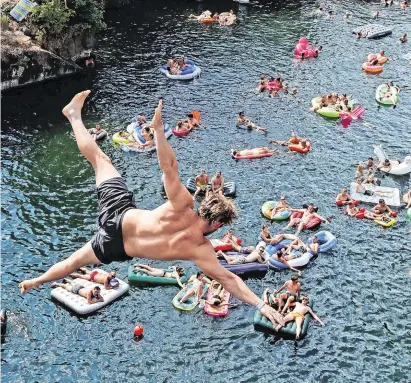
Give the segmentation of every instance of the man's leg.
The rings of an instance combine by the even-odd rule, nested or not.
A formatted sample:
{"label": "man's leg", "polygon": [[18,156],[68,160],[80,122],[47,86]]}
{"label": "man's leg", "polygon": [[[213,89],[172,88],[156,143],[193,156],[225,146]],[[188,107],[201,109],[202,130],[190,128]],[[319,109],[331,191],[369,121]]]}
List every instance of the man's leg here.
{"label": "man's leg", "polygon": [[197,188],[194,194],[193,199],[195,200],[196,197],[202,189],[201,188],[197,186]]}
{"label": "man's leg", "polygon": [[297,230],[295,234],[296,235],[300,234],[300,233],[303,229],[305,224],[302,222],[300,222],[298,226]]}
{"label": "man's leg", "polygon": [[289,296],[291,297],[288,297],[287,301],[281,313],[284,314],[292,302],[294,302],[295,298],[294,300],[294,296]]}
{"label": "man's leg", "polygon": [[31,289],[35,288],[44,283],[64,278],[80,268],[87,265],[100,264],[100,260],[96,257],[91,246],[91,242],[89,242],[74,253],[68,258],[63,261],[59,262],[54,265],[46,272],[39,277],[29,280],[25,280],[18,285],[22,294],[27,293]]}
{"label": "man's leg", "polygon": [[296,325],[296,340],[298,340],[300,338],[301,330],[302,323],[304,319],[300,317],[298,317],[295,319]]}
{"label": "man's leg", "polygon": [[89,275],[80,274],[76,273],[72,273],[71,275],[70,273],[70,277],[72,277],[73,279],[80,278],[78,279],[83,279],[89,281],[90,279]]}
{"label": "man's leg", "polygon": [[81,112],[84,102],[90,91],[87,90],[76,94],[69,104],[64,107],[62,111],[69,121],[73,129],[78,147],[81,152],[92,165],[95,171],[97,186],[105,180],[116,177],[120,177],[120,173],[115,169],[110,160],[102,151],[89,133],[82,122]]}
{"label": "man's leg", "polygon": [[180,302],[183,303],[185,302],[187,298],[195,294],[197,292],[193,289],[191,289],[181,298]]}
{"label": "man's leg", "polygon": [[56,287],[60,287],[70,292],[71,292],[71,286],[70,284],[54,282],[54,283],[51,284],[52,289],[53,288]]}

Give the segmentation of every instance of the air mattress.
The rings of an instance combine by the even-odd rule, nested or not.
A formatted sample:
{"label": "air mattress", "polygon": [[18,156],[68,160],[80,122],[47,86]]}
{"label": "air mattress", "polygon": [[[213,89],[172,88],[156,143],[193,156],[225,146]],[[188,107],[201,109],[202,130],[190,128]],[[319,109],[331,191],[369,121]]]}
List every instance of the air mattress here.
{"label": "air mattress", "polygon": [[357,34],[361,32],[362,35],[365,36],[370,39],[378,38],[386,36],[392,34],[392,30],[389,28],[382,25],[376,24],[369,24],[361,26],[360,26],[354,29],[352,33]]}
{"label": "air mattress", "polygon": [[[232,250],[232,245],[228,243],[225,242],[223,237],[223,240],[217,239],[210,239],[210,241],[215,251],[227,251]],[[237,244],[241,245],[242,241],[242,240],[233,235],[232,237],[237,243]]]}
{"label": "air mattress", "polygon": [[[176,278],[157,277],[148,275],[140,271],[134,271],[134,266],[130,265],[128,269],[128,278],[129,282],[133,284],[144,285],[157,285],[155,286],[164,285],[172,285],[179,286]],[[180,277],[181,283],[185,283],[187,281],[187,277],[184,275]],[[173,272],[173,269],[164,269],[164,271],[169,272]]]}
{"label": "air mattress", "polygon": [[[218,306],[210,305],[207,302],[204,307],[204,312],[209,315],[211,316],[218,317],[226,316],[227,315],[229,310],[228,308],[228,304],[230,300],[231,295],[227,290],[222,298],[221,303],[226,305],[222,306]],[[212,289],[208,289],[207,296],[206,300],[212,302],[214,293],[213,293]]]}
{"label": "air mattress", "polygon": [[[195,309],[199,302],[195,294],[192,296],[188,297],[186,301],[183,303],[180,302],[180,300],[192,286],[192,285],[191,281],[188,285],[186,285],[184,289],[183,289],[173,298],[172,303],[174,307],[182,311],[191,311]],[[209,287],[209,285],[205,283],[203,285],[203,296],[205,295]]]}
{"label": "air mattress", "polygon": [[[98,285],[101,289],[101,295],[105,301],[91,304],[88,304],[86,299],[80,295],[74,294],[60,287],[52,289],[51,294],[52,297],[72,310],[81,315],[92,313],[107,305],[124,294],[129,290],[129,285],[118,278],[120,284],[118,288],[109,290],[106,290],[103,285],[85,280],[81,279],[74,279],[77,283],[82,285],[86,288],[91,289]],[[104,271],[99,269],[93,269],[104,273]]]}
{"label": "air mattress", "polygon": [[[240,264],[229,264],[224,260],[220,260],[220,264],[225,268],[231,272],[235,274],[243,274],[259,272],[265,273],[268,271],[269,267],[267,263],[262,264],[262,263],[255,262]],[[246,256],[249,254],[245,254],[237,252],[227,252],[226,254],[229,256]],[[269,255],[267,252],[266,256],[268,259]]]}
{"label": "air mattress", "polygon": [[393,188],[377,186],[370,184],[364,184],[365,189],[367,190],[385,192],[391,192],[390,197],[386,197],[385,195],[379,195],[375,194],[371,196],[355,192],[355,188],[357,184],[356,182],[352,182],[350,186],[350,195],[353,199],[368,203],[377,204],[380,198],[384,198],[386,205],[398,207],[401,205],[400,190],[397,188]]}

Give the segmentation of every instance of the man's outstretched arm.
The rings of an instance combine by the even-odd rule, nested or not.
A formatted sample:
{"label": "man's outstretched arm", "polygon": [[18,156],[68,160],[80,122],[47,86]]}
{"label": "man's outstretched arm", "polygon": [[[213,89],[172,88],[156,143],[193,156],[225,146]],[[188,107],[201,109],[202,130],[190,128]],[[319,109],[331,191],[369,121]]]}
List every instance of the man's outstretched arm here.
{"label": "man's outstretched arm", "polygon": [[162,100],[160,100],[153,119],[152,124],[155,134],[157,153],[160,167],[163,172],[163,180],[164,186],[168,199],[175,208],[181,209],[193,204],[193,200],[190,194],[181,182],[179,177],[177,160],[174,152],[172,148],[169,144],[165,136],[162,120]]}
{"label": "man's outstretched arm", "polygon": [[[251,291],[241,278],[225,269],[218,261],[211,243],[208,242],[198,248],[196,252],[194,261],[204,273],[218,282],[229,292],[234,296],[244,302],[250,305],[255,306],[259,305],[262,300]],[[278,323],[284,325],[283,317],[269,306],[265,304],[260,309],[261,313],[271,321],[275,327]]]}

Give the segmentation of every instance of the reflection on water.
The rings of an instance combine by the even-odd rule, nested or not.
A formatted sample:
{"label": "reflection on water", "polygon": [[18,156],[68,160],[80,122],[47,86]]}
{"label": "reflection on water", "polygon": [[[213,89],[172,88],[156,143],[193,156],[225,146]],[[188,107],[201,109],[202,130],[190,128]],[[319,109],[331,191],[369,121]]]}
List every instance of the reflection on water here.
{"label": "reflection on water", "polygon": [[[372,154],[372,143],[381,143],[392,156],[401,159],[410,151],[410,67],[404,57],[410,46],[396,44],[399,35],[409,29],[409,11],[403,13],[397,5],[383,11],[382,23],[393,26],[393,35],[378,41],[352,39],[351,28],[371,20],[369,16],[380,7],[375,3],[340,2],[324,4],[336,12],[336,21],[305,17],[319,3],[265,3],[235,7],[239,20],[233,28],[209,27],[187,20],[187,15],[205,10],[205,3],[153,1],[135,4],[106,14],[108,27],[95,50],[99,65],[95,73],[9,94],[3,97],[2,166],[3,187],[2,192],[2,306],[14,312],[9,318],[9,331],[2,355],[3,379],[13,382],[97,382],[110,380],[147,382],[196,381],[207,374],[217,381],[283,381],[294,379],[310,382],[407,381],[411,350],[407,312],[411,288],[405,272],[410,265],[410,249],[403,209],[397,225],[385,231],[373,223],[349,219],[332,204],[337,191],[351,181],[356,163]],[[292,341],[277,340],[254,331],[252,324],[253,310],[244,305],[232,310],[226,319],[212,319],[199,312],[183,315],[170,305],[176,288],[131,288],[130,294],[92,316],[80,319],[50,300],[49,285],[23,297],[17,294],[17,281],[38,274],[88,240],[95,230],[97,208],[92,170],[80,154],[59,111],[75,92],[87,88],[93,90],[84,115],[89,127],[99,121],[111,134],[125,127],[130,118],[140,111],[150,115],[159,96],[165,97],[165,120],[173,124],[191,108],[202,111],[202,128],[183,139],[169,139],[178,156],[181,176],[184,181],[204,166],[210,174],[221,168],[227,180],[238,181],[238,204],[241,214],[233,229],[248,244],[253,244],[263,220],[259,214],[261,203],[285,193],[295,207],[312,200],[332,222],[328,228],[340,239],[337,250],[320,256],[305,268],[301,279],[303,290],[315,298],[316,310],[327,326],[311,325],[308,337],[295,345]],[[122,154],[107,140],[101,144],[134,191],[138,205],[149,210],[163,202],[158,164],[155,154]],[[267,144],[267,136],[236,129],[235,117],[243,109],[250,118],[269,128],[269,138],[286,139],[292,130],[311,138],[314,147],[307,157],[280,151],[279,155],[260,160],[236,162],[230,159],[229,148],[250,148]],[[347,130],[308,111],[313,96],[332,91],[351,94],[367,111],[364,117],[373,127],[353,123]],[[201,78],[188,82],[172,82],[158,72],[158,67],[173,53],[184,53],[195,60],[203,71]],[[283,95],[275,99],[254,92],[260,73],[278,73],[299,90],[297,96]],[[390,79],[403,88],[397,109],[380,108],[373,99],[376,86]],[[314,45],[322,44],[325,50],[317,60],[295,63],[291,55],[297,39],[305,34]],[[380,76],[367,76],[360,68],[367,54],[382,49],[392,58]],[[258,294],[266,287],[279,287],[291,274],[287,272],[269,273],[263,280],[249,279],[246,283]],[[409,177],[383,177],[383,184],[406,191],[410,186]],[[131,338],[136,321],[145,325],[145,337],[137,344]],[[210,2],[206,7],[221,12],[233,6],[230,1]],[[359,16],[348,22],[341,20],[342,11],[352,10]],[[120,275],[125,276],[128,264],[114,264]],[[273,234],[285,225],[273,223]],[[194,273],[195,267],[188,263],[184,266]]]}

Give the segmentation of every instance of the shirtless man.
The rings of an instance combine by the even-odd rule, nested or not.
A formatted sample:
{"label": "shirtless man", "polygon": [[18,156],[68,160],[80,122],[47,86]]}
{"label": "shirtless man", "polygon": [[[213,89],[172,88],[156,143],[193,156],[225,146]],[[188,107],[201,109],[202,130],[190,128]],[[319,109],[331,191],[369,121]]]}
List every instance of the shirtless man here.
{"label": "shirtless man", "polygon": [[103,129],[102,129],[100,125],[98,124],[93,128],[89,129],[89,132],[94,139],[96,142],[104,132],[107,132]]}
{"label": "shirtless man", "polygon": [[357,217],[355,216],[359,213],[364,213],[364,218],[372,220],[374,220],[376,217],[373,213],[369,212],[363,208],[359,209],[358,206],[357,208],[353,201],[350,201],[346,208],[346,213],[351,217]]}
{"label": "shirtless man", "polygon": [[241,279],[221,266],[217,259],[212,245],[204,236],[212,233],[237,217],[236,208],[232,202],[219,194],[209,194],[195,213],[192,197],[179,179],[177,159],[165,136],[162,121],[162,99],[157,108],[152,123],[156,136],[157,153],[160,167],[163,171],[163,181],[168,201],[152,211],[137,209],[123,179],[87,131],[82,121],[81,112],[84,102],[90,91],[84,91],[77,94],[63,110],[63,114],[68,118],[74,131],[79,149],[92,165],[95,171],[100,213],[99,222],[99,230],[95,237],[68,258],[56,264],[39,277],[21,282],[19,287],[22,294],[44,283],[64,278],[81,267],[88,265],[130,260],[134,258],[146,258],[166,261],[191,260],[208,275],[222,284],[225,289],[240,300],[254,306],[273,323],[284,323],[280,317],[248,288]]}
{"label": "shirtless man", "polygon": [[211,184],[211,188],[213,193],[219,193],[223,194],[224,188],[224,178],[221,171],[217,171],[216,175],[212,178]]}
{"label": "shirtless man", "polygon": [[[278,290],[274,290],[273,295],[279,293],[283,290],[286,289],[285,293],[283,293],[279,296],[280,300],[279,304],[278,311],[284,314],[288,308],[291,303],[299,300],[301,289],[301,285],[298,279],[298,275],[293,275],[290,280],[286,281]],[[281,308],[284,300],[286,300],[286,303],[282,311]]]}
{"label": "shirtless man", "polygon": [[377,169],[384,172],[390,172],[392,166],[390,161],[391,160],[387,159],[383,162],[381,162],[377,165]]}
{"label": "shirtless man", "polygon": [[230,244],[231,245],[233,250],[238,252],[245,253],[250,253],[256,249],[252,246],[244,247],[237,243],[237,239],[233,236],[233,233],[231,229],[230,229],[221,241],[224,243]]}
{"label": "shirtless man", "polygon": [[298,238],[295,239],[291,244],[287,246],[287,249],[285,253],[288,261],[289,260],[294,258],[298,255],[294,253],[292,253],[292,250],[296,250],[301,254],[308,252],[312,254],[312,256],[314,256],[318,254],[319,246],[318,239],[316,235],[315,235],[311,238],[312,242],[310,244],[306,244],[303,242]]}
{"label": "shirtless man", "polygon": [[273,219],[273,218],[277,213],[291,209],[291,206],[287,203],[286,198],[285,196],[281,196],[280,201],[277,202],[271,213],[271,219]]}
{"label": "shirtless man", "polygon": [[266,132],[267,130],[268,129],[257,125],[250,120],[248,118],[245,114],[245,112],[239,112],[239,117],[237,121],[237,125],[239,126],[243,125],[248,129],[253,129],[257,131],[261,131]]}
{"label": "shirtless man", "polygon": [[345,188],[343,188],[340,193],[341,194],[338,194],[335,201],[338,206],[344,205],[349,203],[352,199],[350,195],[348,194],[348,190]]}
{"label": "shirtless man", "polygon": [[195,183],[197,188],[192,199],[195,200],[196,196],[202,191],[206,192],[208,185],[209,181],[209,177],[206,173],[204,169],[202,169],[200,175],[198,175],[195,179]]}
{"label": "shirtless man", "polygon": [[385,214],[389,214],[390,215],[393,213],[389,206],[387,205],[386,204],[384,199],[380,199],[378,204],[373,208],[373,213],[376,215],[380,216]]}
{"label": "shirtless man", "polygon": [[100,287],[96,286],[92,289],[86,288],[78,282],[65,279],[63,283],[54,282],[50,285],[52,289],[56,287],[61,287],[71,293],[79,295],[85,298],[88,304],[93,304],[99,302],[104,302],[104,300],[100,293],[101,290]]}
{"label": "shirtless man", "polygon": [[263,148],[258,148],[246,150],[236,150],[232,149],[231,151],[233,159],[236,155],[247,156],[257,155],[266,154],[273,154],[279,150],[271,150],[267,147],[261,147]]}
{"label": "shirtless man", "polygon": [[297,235],[302,231],[304,227],[310,220],[310,219],[315,217],[319,219],[327,224],[331,223],[326,219],[314,212],[314,208],[311,204],[307,208],[303,209],[292,209],[289,211],[294,212],[300,212],[304,215],[300,218],[295,218],[291,219],[289,223],[286,227],[285,229],[287,229],[297,224],[298,224],[298,227],[296,232],[295,235]]}
{"label": "shirtless man", "polygon": [[165,270],[151,267],[147,265],[138,263],[134,266],[133,271],[137,272],[139,271],[145,274],[152,276],[160,277],[165,278],[173,278],[177,280],[178,285],[182,288],[184,287],[182,283],[180,278],[184,275],[185,271],[183,267],[181,266],[172,266],[171,269],[174,270],[170,272]]}
{"label": "shirtless man", "polygon": [[112,272],[108,273],[95,270],[91,271],[83,267],[79,269],[83,272],[83,274],[75,273],[69,275],[73,278],[77,278],[86,280],[98,283],[103,284],[106,290],[118,288],[120,284],[116,276],[116,272]]}
{"label": "shirtless man", "polygon": [[187,125],[190,130],[194,129],[194,128],[199,126],[199,122],[194,116],[192,113],[188,113],[187,115],[186,122]]}
{"label": "shirtless man", "polygon": [[295,271],[300,277],[302,274],[303,273],[299,270],[295,268],[288,263],[288,260],[294,258],[294,256],[289,256],[286,254],[287,248],[285,247],[283,247],[271,256],[273,259],[284,264],[285,266],[291,270]]}
{"label": "shirtless man", "polygon": [[246,256],[228,256],[221,251],[216,252],[217,257],[222,257],[230,265],[238,265],[242,264],[255,262],[262,263],[267,263],[264,256],[265,250],[265,242],[261,242],[257,245],[256,249]]}
{"label": "shirtless man", "polygon": [[[291,303],[290,306],[294,306],[294,310],[292,311],[283,318],[285,322],[296,321],[296,341],[300,338],[301,331],[301,327],[305,317],[305,314],[310,313],[314,319],[318,321],[323,327],[325,325],[321,320],[312,310],[308,305],[309,303],[309,298],[304,296],[302,299],[302,303],[296,302]],[[280,325],[276,328],[277,332],[282,326]]]}
{"label": "shirtless man", "polygon": [[375,168],[374,160],[373,157],[369,157],[366,162],[365,164],[366,166],[366,171],[367,169],[368,173],[370,173],[374,172]]}

